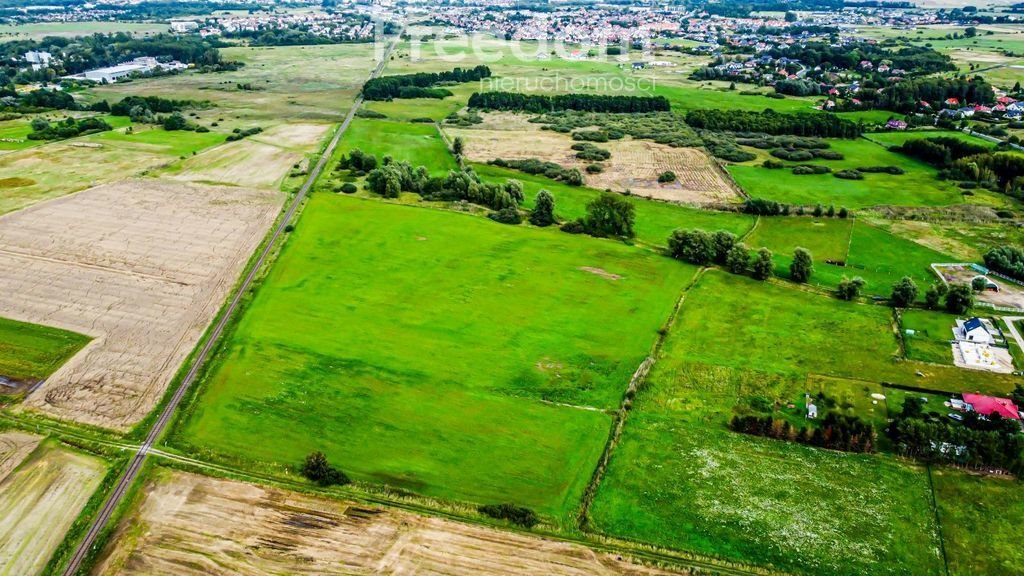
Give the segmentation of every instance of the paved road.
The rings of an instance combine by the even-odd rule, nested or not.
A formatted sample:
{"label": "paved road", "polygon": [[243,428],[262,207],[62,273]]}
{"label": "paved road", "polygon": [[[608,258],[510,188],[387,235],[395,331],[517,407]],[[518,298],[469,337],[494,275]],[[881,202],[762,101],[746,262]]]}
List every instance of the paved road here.
{"label": "paved road", "polygon": [[[361,94],[355,102],[295,197],[256,261],[235,292],[229,304],[199,353],[195,358],[188,372],[148,433],[143,444],[139,447],[123,476],[119,480],[65,569],[64,576],[72,576],[76,574],[95,543],[97,538],[137,476],[153,445],[165,430],[180,403],[238,307],[243,296],[248,290],[276,244],[327,163],[363,101]],[[386,65],[397,41],[392,39],[370,78],[379,76]]]}
{"label": "paved road", "polygon": [[1024,351],[1024,340],[1018,330],[1014,323],[1018,321],[1024,320],[1024,317],[1016,316],[1004,316],[1002,319],[1009,329],[1010,333],[1016,341],[1019,347]]}

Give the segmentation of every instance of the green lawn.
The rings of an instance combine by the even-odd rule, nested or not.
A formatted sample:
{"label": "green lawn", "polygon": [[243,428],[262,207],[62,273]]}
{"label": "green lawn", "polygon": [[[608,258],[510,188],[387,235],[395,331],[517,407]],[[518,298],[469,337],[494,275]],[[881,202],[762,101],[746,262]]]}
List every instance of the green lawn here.
{"label": "green lawn", "polygon": [[161,128],[138,126],[133,131],[117,130],[99,133],[88,137],[90,141],[109,144],[114,142],[139,145],[139,149],[148,151],[176,156],[189,156],[210,147],[225,142],[225,134],[214,132],[174,131],[166,131]]}
{"label": "green lawn", "polygon": [[1020,545],[1020,532],[1024,516],[1024,493],[1019,482],[1006,478],[986,478],[947,469],[933,470],[933,479],[950,571],[953,576],[975,576],[1001,574],[1020,574],[1024,565],[1024,549]]}
{"label": "green lawn", "polygon": [[[693,208],[635,197],[628,197],[637,210],[635,226],[637,240],[659,246],[665,245],[668,237],[675,229],[701,228],[709,231],[726,230],[742,236],[753,226],[754,218],[748,215],[731,212],[718,212]],[[532,208],[536,194],[541,189],[547,189],[554,196],[556,204],[556,214],[560,220],[569,220],[584,216],[586,212],[586,205],[601,194],[599,190],[583,187],[573,187],[546,178],[484,164],[472,164],[473,169],[483,178],[504,181],[512,177],[523,182],[525,195],[524,208]]]}
{"label": "green lawn", "polygon": [[830,174],[812,175],[793,175],[790,169],[768,169],[754,164],[729,166],[729,170],[740,186],[752,196],[770,199],[785,203],[808,205],[822,204],[858,208],[880,205],[923,206],[937,206],[964,203],[963,196],[953,183],[942,181],[937,178],[935,169],[914,159],[889,151],[885,147],[864,139],[848,140],[830,139],[831,149],[844,154],[844,160],[815,160],[805,163],[829,166],[833,171],[874,166],[898,166],[906,172],[901,175],[878,173],[866,174],[863,180],[846,180],[837,178]]}
{"label": "green lawn", "polygon": [[27,137],[32,131],[30,119],[26,118],[21,118],[0,122],[0,150],[17,150],[39,145],[44,142],[35,140],[29,140]]}
{"label": "green lawn", "polygon": [[729,432],[725,427],[732,405],[770,377],[742,370],[724,369],[685,362],[696,339],[685,316],[673,331],[644,391],[639,396],[591,510],[595,528],[609,535],[640,540],[662,546],[776,568],[798,574],[858,575],[863,574],[942,574],[939,545],[925,472],[884,456],[841,453]]}
{"label": "green lawn", "polygon": [[865,135],[866,139],[883,145],[887,147],[901,145],[906,142],[912,140],[941,137],[946,138],[954,138],[962,141],[994,148],[994,144],[978,137],[960,131],[950,130],[913,130],[911,131],[901,131],[870,133]]}
{"label": "green lawn", "polygon": [[88,343],[91,338],[79,334],[57,329],[0,318],[0,376],[18,381],[32,381],[46,378]]}
{"label": "green lawn", "polygon": [[791,254],[796,247],[803,247],[810,250],[815,260],[820,261],[830,260],[834,262],[842,262],[846,261],[854,220],[832,218],[792,217],[794,218],[762,218],[753,232],[745,242],[752,248],[766,247],[778,254]]}
{"label": "green lawn", "polygon": [[319,193],[311,199],[295,232],[232,335],[176,441],[217,459],[296,466],[307,453],[318,449],[357,480],[386,484],[428,496],[472,502],[515,501],[559,522],[577,505],[606,439],[612,419],[600,410],[613,409],[695,269],[649,251],[618,243],[546,230],[501,225],[479,217]]}
{"label": "green lawn", "polygon": [[951,350],[952,330],[955,324],[956,316],[940,312],[921,310],[907,310],[902,313],[902,330],[913,330],[914,334],[904,334],[904,341],[908,357],[916,360],[944,364],[953,364],[953,358]]}

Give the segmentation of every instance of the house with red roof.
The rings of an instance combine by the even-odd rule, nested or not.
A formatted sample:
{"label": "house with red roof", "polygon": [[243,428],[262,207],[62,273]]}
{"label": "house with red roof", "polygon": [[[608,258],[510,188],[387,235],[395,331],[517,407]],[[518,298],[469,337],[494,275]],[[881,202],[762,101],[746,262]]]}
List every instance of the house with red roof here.
{"label": "house with red roof", "polygon": [[962,393],[963,401],[968,405],[968,411],[973,411],[982,416],[988,417],[993,414],[998,414],[1003,418],[1015,419],[1020,420],[1018,408],[1013,401],[1007,398],[1003,398],[971,393]]}
{"label": "house with red roof", "polygon": [[951,97],[946,100],[945,99],[945,104],[949,106],[959,106],[959,100],[956,98]]}

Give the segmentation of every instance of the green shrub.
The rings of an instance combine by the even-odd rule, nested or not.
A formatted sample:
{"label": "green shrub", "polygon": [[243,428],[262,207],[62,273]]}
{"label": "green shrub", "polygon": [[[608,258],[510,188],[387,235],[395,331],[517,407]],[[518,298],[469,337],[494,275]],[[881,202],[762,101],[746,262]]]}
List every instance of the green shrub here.
{"label": "green shrub", "polygon": [[530,528],[537,524],[539,520],[535,512],[528,508],[515,505],[511,503],[484,505],[479,507],[478,511],[483,514],[492,518],[507,520],[514,524],[524,527]]}
{"label": "green shrub", "polygon": [[522,222],[522,218],[518,210],[512,207],[510,207],[491,212],[486,216],[490,219],[499,223],[517,225]]}
{"label": "green shrub", "polygon": [[841,170],[834,173],[833,176],[837,178],[851,180],[863,180],[864,178],[862,173],[856,170]]}

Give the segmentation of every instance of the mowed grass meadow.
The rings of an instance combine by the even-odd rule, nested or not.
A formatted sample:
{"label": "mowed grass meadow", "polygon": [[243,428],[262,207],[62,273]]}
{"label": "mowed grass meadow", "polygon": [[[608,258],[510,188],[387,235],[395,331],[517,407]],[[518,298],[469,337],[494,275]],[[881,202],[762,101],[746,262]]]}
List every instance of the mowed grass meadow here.
{"label": "mowed grass meadow", "polygon": [[54,328],[0,318],[0,376],[17,381],[29,381],[42,379],[47,377],[87,344],[91,340],[87,336]]}
{"label": "mowed grass meadow", "polygon": [[646,355],[695,269],[649,250],[547,230],[502,225],[475,216],[320,193],[313,197],[280,257],[239,322],[174,441],[215,458],[298,467],[307,453],[318,450],[357,480],[384,484],[428,496],[475,503],[510,501],[529,506],[555,522],[566,519],[579,501],[608,435],[611,419],[605,412],[618,406],[630,377]]}

